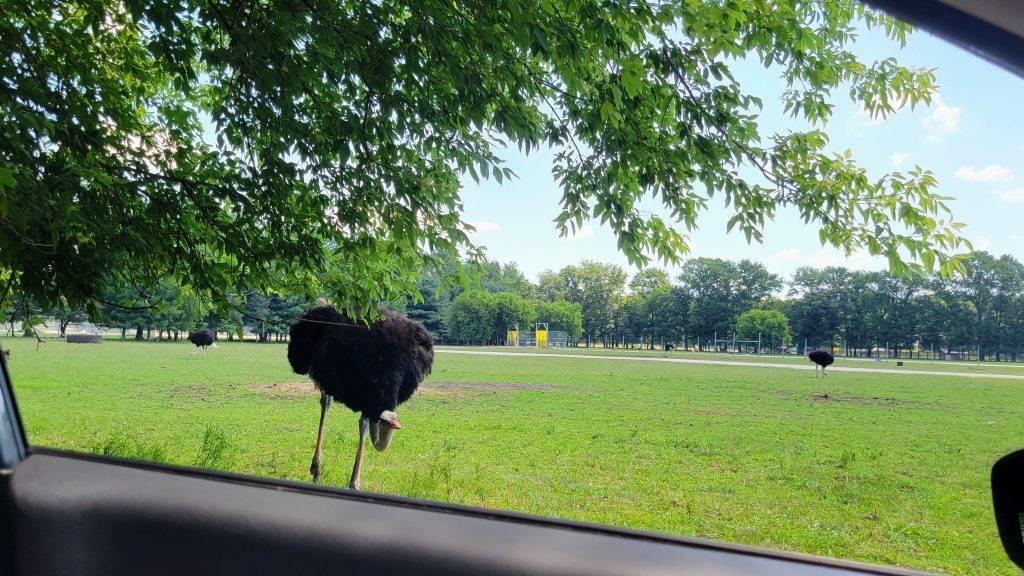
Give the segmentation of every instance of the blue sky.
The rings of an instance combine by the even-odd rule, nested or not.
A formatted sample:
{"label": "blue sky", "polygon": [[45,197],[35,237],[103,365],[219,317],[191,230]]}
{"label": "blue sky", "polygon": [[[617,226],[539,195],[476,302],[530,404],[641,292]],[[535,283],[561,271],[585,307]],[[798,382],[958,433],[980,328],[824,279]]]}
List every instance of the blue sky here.
{"label": "blue sky", "polygon": [[[872,177],[918,165],[932,170],[938,179],[940,192],[955,199],[952,205],[956,219],[968,225],[965,234],[979,248],[1024,259],[1024,123],[1024,80],[939,39],[919,30],[902,50],[878,33],[864,32],[853,49],[865,62],[895,55],[904,65],[934,67],[941,92],[929,107],[903,110],[884,121],[872,121],[853,104],[842,89],[835,94],[836,113],[826,129],[834,151],[850,149]],[[505,262],[514,261],[532,278],[545,269],[554,269],[586,259],[617,263],[633,272],[617,249],[613,234],[592,221],[574,238],[559,238],[552,220],[558,213],[559,190],[550,173],[553,152],[544,150],[525,156],[514,149],[501,155],[519,177],[506,183],[464,181],[465,219],[478,227],[473,240],[485,247],[489,257]],[[748,245],[741,234],[725,234],[726,212],[717,199],[699,221],[700,229],[691,234],[692,257],[750,258],[764,263],[772,272],[787,275],[800,266],[838,264],[860,269],[885,269],[885,260],[858,253],[849,257],[819,244],[816,226],[803,224],[792,212],[780,212],[774,222],[766,226],[764,243]],[[784,85],[776,73],[745,62],[730,65],[747,90],[766,101],[761,118],[763,134],[794,125],[783,114],[778,100]]]}

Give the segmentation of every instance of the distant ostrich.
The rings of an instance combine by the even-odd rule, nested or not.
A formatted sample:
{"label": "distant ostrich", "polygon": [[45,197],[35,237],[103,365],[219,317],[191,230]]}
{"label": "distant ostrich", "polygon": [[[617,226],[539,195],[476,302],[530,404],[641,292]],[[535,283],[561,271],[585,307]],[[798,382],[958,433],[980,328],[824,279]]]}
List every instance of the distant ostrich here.
{"label": "distant ostrich", "polygon": [[321,412],[317,439],[310,471],[314,482],[322,482],[321,452],[326,417],[333,399],[361,414],[359,422],[359,440],[349,488],[359,489],[365,436],[369,429],[373,446],[379,451],[387,450],[395,429],[400,428],[395,408],[412,396],[419,384],[431,371],[434,355],[432,337],[422,324],[390,311],[381,311],[382,317],[368,326],[341,314],[333,306],[324,305],[311,309],[291,327],[288,349],[288,361],[297,374],[308,374],[321,393]]}
{"label": "distant ostrich", "polygon": [[202,351],[204,359],[206,356],[206,347],[217,347],[215,340],[215,333],[208,329],[202,329],[191,332],[188,339],[198,348],[190,355],[194,355]]}
{"label": "distant ostrich", "polygon": [[815,350],[808,354],[808,358],[815,363],[816,377],[817,377],[819,366],[821,369],[821,374],[823,378],[825,375],[825,369],[830,365],[834,363],[835,359],[834,355],[830,352],[825,350]]}
{"label": "distant ostrich", "polygon": [[675,345],[671,343],[667,343],[664,347],[665,352],[668,352],[676,350],[676,346]]}

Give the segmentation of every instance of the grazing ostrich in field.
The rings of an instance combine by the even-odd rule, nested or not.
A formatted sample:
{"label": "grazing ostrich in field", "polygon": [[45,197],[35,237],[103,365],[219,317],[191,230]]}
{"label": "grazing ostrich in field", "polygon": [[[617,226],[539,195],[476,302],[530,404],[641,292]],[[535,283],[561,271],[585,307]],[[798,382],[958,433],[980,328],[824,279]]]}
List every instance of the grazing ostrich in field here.
{"label": "grazing ostrich in field", "polygon": [[359,489],[362,460],[366,433],[370,432],[372,444],[379,451],[387,450],[395,429],[401,428],[395,409],[413,395],[419,384],[431,371],[434,355],[432,337],[422,324],[390,311],[381,311],[381,318],[367,326],[339,313],[333,306],[323,305],[310,310],[291,327],[288,349],[288,359],[293,371],[299,374],[308,374],[321,393],[321,412],[318,433],[310,471],[314,482],[322,482],[321,450],[327,413],[332,401],[338,401],[359,414],[359,440],[349,488]]}
{"label": "grazing ostrich in field", "polygon": [[208,329],[201,329],[190,333],[188,340],[193,343],[198,349],[190,355],[195,355],[201,350],[205,359],[206,355],[206,349],[208,346],[217,347],[215,340],[215,333]]}
{"label": "grazing ostrich in field", "polygon": [[834,355],[830,352],[825,350],[815,350],[808,354],[808,358],[815,363],[816,377],[817,377],[819,366],[821,369],[821,374],[823,378],[825,375],[825,369],[835,361]]}

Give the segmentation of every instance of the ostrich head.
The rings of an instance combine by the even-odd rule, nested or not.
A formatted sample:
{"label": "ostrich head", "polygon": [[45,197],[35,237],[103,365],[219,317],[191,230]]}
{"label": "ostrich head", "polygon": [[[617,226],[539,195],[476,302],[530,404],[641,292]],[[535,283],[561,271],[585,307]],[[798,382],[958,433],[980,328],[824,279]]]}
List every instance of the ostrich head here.
{"label": "ostrich head", "polygon": [[395,430],[401,428],[397,415],[394,411],[383,411],[379,417],[371,422],[370,429],[371,442],[378,451],[383,452],[389,447]]}

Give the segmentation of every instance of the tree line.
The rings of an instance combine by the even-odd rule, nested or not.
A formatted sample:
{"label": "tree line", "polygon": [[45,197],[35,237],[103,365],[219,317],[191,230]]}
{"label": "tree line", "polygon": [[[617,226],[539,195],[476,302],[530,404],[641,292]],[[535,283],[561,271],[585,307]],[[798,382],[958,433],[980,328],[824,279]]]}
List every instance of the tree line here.
{"label": "tree line", "polygon": [[[570,345],[652,347],[673,343],[710,349],[714,340],[761,340],[764,349],[840,346],[849,355],[930,351],[1018,360],[1024,350],[1024,264],[1012,257],[975,252],[964,260],[964,273],[951,277],[851,270],[843,267],[802,267],[786,280],[754,261],[699,258],[688,260],[674,276],[659,268],[642,268],[631,276],[618,265],[588,261],[541,273],[534,283],[515,264],[484,261],[470,281],[453,284],[445,280],[451,272],[441,268],[423,274],[415,284],[418,295],[388,305],[421,322],[440,340],[487,344],[504,344],[508,329],[514,325],[527,332],[538,322],[548,323],[550,329],[566,332]],[[56,320],[62,335],[70,324],[88,320],[103,328],[121,330],[121,338],[174,340],[199,327],[209,327],[232,338],[244,328],[263,342],[284,339],[292,322],[313,304],[309,297],[239,290],[230,315],[214,314],[187,290],[165,281],[143,295],[130,288],[107,289],[95,313],[62,304],[43,309],[31,299],[13,293],[3,314],[10,335],[18,322],[28,332],[45,317]]]}
{"label": "tree line", "polygon": [[108,288],[91,311],[84,307],[73,307],[64,302],[45,308],[32,299],[14,292],[3,312],[6,335],[15,335],[17,325],[24,336],[32,336],[46,318],[55,319],[61,337],[71,324],[90,322],[102,329],[119,330],[121,339],[148,340],[178,340],[187,336],[188,332],[200,328],[208,328],[225,335],[230,341],[248,331],[261,342],[283,340],[296,319],[313,305],[306,296],[269,294],[253,290],[242,291],[235,297],[227,315],[210,310],[203,301],[172,281],[164,280],[143,291],[135,286]]}
{"label": "tree line", "polygon": [[[708,351],[714,340],[757,340],[768,349],[838,346],[849,355],[895,354],[928,351],[1018,360],[1024,348],[1024,265],[1013,257],[974,252],[963,260],[964,273],[944,278],[937,275],[851,270],[840,266],[799,268],[788,280],[767,271],[762,264],[748,260],[733,261],[701,257],[687,261],[674,277],[664,270],[645,267],[631,276],[621,266],[590,261],[539,274],[537,282],[530,282],[514,264],[487,263],[478,290],[440,290],[438,278],[425,277],[419,282],[423,300],[407,307],[410,315],[424,321],[435,335],[450,339],[502,343],[509,325],[532,326],[534,322],[553,322],[551,328],[569,332],[571,344],[656,347],[667,343],[697,345]],[[565,312],[565,320],[556,320],[551,306]]]}

